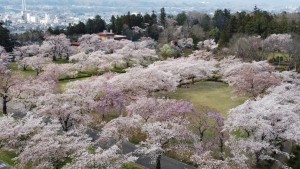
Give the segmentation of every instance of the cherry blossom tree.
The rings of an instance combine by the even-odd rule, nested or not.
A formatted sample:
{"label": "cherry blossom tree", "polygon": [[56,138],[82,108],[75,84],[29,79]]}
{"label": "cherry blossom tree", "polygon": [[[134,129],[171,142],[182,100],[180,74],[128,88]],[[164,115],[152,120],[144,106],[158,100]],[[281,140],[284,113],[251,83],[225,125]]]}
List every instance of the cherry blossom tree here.
{"label": "cherry blossom tree", "polygon": [[232,50],[235,52],[236,56],[243,59],[244,60],[260,60],[264,58],[264,56],[262,52],[263,45],[263,41],[260,36],[251,36],[247,37],[242,37],[238,38],[232,46]]}
{"label": "cherry blossom tree", "polygon": [[75,78],[78,73],[80,69],[74,64],[48,64],[42,69],[44,70],[43,74],[47,75],[59,80],[69,78]]}
{"label": "cherry blossom tree", "polygon": [[0,63],[3,62],[4,63],[8,61],[8,55],[4,47],[0,46]]}
{"label": "cherry blossom tree", "polygon": [[64,163],[68,162],[68,159],[75,159],[79,156],[84,152],[86,152],[88,148],[91,144],[90,139],[86,134],[82,134],[82,130],[74,130],[67,132],[61,132],[59,125],[53,124],[44,127],[39,133],[34,135],[27,144],[22,150],[16,159],[19,163],[18,164],[19,167],[23,168],[30,163],[35,168],[39,169],[46,168],[57,168]]}
{"label": "cherry blossom tree", "polygon": [[24,70],[22,71],[26,71],[29,66],[30,66],[31,62],[32,59],[30,57],[26,57],[21,60],[18,60],[17,64],[18,62],[18,68]]}
{"label": "cherry blossom tree", "polygon": [[[227,78],[225,77],[232,75],[230,74],[234,74],[234,71],[231,70],[231,67],[234,65],[235,68],[237,65],[241,65],[242,63],[242,61],[238,58],[234,57],[236,56],[231,55],[226,57],[225,57],[220,61],[219,62],[219,72],[222,77],[223,75],[223,79]],[[232,69],[234,69],[233,67]]]}
{"label": "cherry blossom tree", "polygon": [[158,91],[174,91],[176,88],[178,84],[178,78],[170,73],[161,71],[156,69],[157,68],[147,68],[136,67],[128,69],[126,73],[115,76],[111,79],[108,82],[114,86],[115,86],[125,93],[127,93],[135,95],[140,94],[144,94],[148,95],[153,92]]}
{"label": "cherry blossom tree", "polygon": [[232,66],[225,69],[222,70],[224,70],[223,75],[224,80],[228,82],[230,86],[232,86],[234,90],[234,92],[238,95],[249,95],[255,98],[260,94],[264,93],[269,87],[278,85],[280,83],[280,79],[273,74],[274,68],[266,62],[262,61],[260,62],[244,63],[232,65]]}
{"label": "cherry blossom tree", "polygon": [[31,77],[25,80],[20,83],[16,84],[15,89],[13,92],[14,98],[13,97],[13,102],[22,103],[27,111],[31,111],[32,109],[36,107],[36,104],[41,96],[43,96],[47,93],[54,93],[58,91],[58,84],[56,80],[48,77],[46,76],[39,76],[37,77]]}
{"label": "cherry blossom tree", "polygon": [[194,108],[192,104],[186,101],[169,100],[165,99],[159,99],[142,97],[137,99],[136,103],[132,103],[128,106],[126,108],[127,111],[129,116],[134,115],[138,115],[142,117],[145,122],[154,121],[163,121],[174,118],[185,118],[187,113],[191,113],[195,111]]}
{"label": "cherry blossom tree", "polygon": [[263,45],[264,49],[268,51],[273,53],[276,52],[287,52],[288,47],[291,46],[292,46],[292,42],[293,42],[292,38],[290,34],[272,34],[263,41]]}
{"label": "cherry blossom tree", "polygon": [[35,72],[36,70],[36,74],[38,75],[43,71],[47,64],[49,64],[51,61],[52,60],[46,57],[38,56],[34,56],[32,57],[31,57],[27,59],[27,63],[29,63],[29,65]]}
{"label": "cherry blossom tree", "polygon": [[69,94],[65,93],[59,94],[53,94],[47,93],[47,94],[39,98],[37,105],[36,112],[41,114],[42,115],[48,116],[52,118],[53,119],[58,120],[61,125],[62,129],[66,132],[70,130],[70,128],[76,125],[81,124],[88,123],[90,120],[88,115],[84,112],[85,108],[85,107],[81,106],[80,103],[80,96],[75,94]]}
{"label": "cherry blossom tree", "polygon": [[280,163],[279,157],[290,157],[290,152],[285,149],[285,143],[289,142],[293,142],[298,145],[300,144],[299,121],[300,117],[298,113],[300,109],[299,105],[300,95],[299,84],[291,84],[285,83],[269,90],[270,94],[253,101],[250,100],[239,106],[231,110],[227,119],[225,122],[225,129],[230,132],[231,136],[227,144],[231,149],[232,154],[238,159],[245,162],[249,162],[251,164],[259,165],[261,161],[270,160]]}
{"label": "cherry blossom tree", "polygon": [[117,40],[110,39],[110,40],[101,41],[102,50],[106,52],[107,53],[114,53],[116,50],[121,49],[125,46],[131,46],[133,49],[135,45],[134,45],[132,41],[126,40],[117,41]]}
{"label": "cherry blossom tree", "polygon": [[200,154],[193,154],[195,155],[191,156],[191,160],[197,165],[199,169],[231,169],[232,167],[230,166],[228,161],[219,160],[215,159],[214,158],[212,155],[213,152],[209,151],[207,151]]}
{"label": "cherry blossom tree", "polygon": [[46,37],[45,40],[40,48],[40,53],[41,53],[45,56],[52,57],[53,62],[54,61],[58,59],[56,58],[62,58],[64,57],[68,59],[70,55],[71,46],[70,44],[70,40],[63,34],[59,34],[61,35],[55,35]]}
{"label": "cherry blossom tree", "polygon": [[78,53],[74,55],[70,56],[69,61],[74,62],[83,62],[88,59],[89,55],[84,52],[79,52],[81,53]]}
{"label": "cherry blossom tree", "polygon": [[81,53],[75,55],[70,57],[70,60],[76,62],[77,64],[77,66],[81,67],[81,71],[93,73],[103,71],[107,71],[115,67],[124,68],[126,68],[126,64],[123,60],[124,56],[120,54],[114,53],[110,54],[106,54],[102,51],[97,51],[89,54]]}
{"label": "cherry blossom tree", "polygon": [[184,39],[179,39],[178,42],[178,46],[181,48],[192,48],[194,44],[193,43],[193,39],[191,38],[182,38]]}
{"label": "cherry blossom tree", "polygon": [[18,82],[19,76],[15,74],[10,71],[5,65],[1,64],[0,67],[0,96],[2,100],[2,112],[5,116],[6,115],[8,114],[7,109],[7,103],[12,100],[13,96],[14,87]]}
{"label": "cherry blossom tree", "polygon": [[138,116],[132,116],[130,117],[120,117],[116,118],[105,124],[103,128],[99,138],[97,141],[100,145],[114,144],[118,144],[122,145],[122,142],[127,141],[134,136],[139,132],[142,126],[141,120],[143,120]]}
{"label": "cherry blossom tree", "polygon": [[83,152],[80,156],[76,158],[74,163],[68,164],[63,168],[66,169],[73,169],[92,168],[99,168],[112,169],[121,168],[124,164],[132,162],[135,162],[137,159],[137,157],[132,156],[132,153],[124,154],[122,154],[122,152],[118,146],[115,145],[105,150],[101,148],[100,147],[95,150],[95,154],[88,151]]}
{"label": "cherry blossom tree", "polygon": [[79,49],[82,52],[88,53],[97,51],[101,49],[102,45],[100,39],[100,37],[96,34],[84,34],[86,35],[82,35],[79,39],[80,44]]}
{"label": "cherry blossom tree", "polygon": [[223,132],[224,127],[224,123],[225,119],[220,113],[216,112],[209,112],[207,115],[208,118],[211,122],[210,127],[214,129],[216,134],[216,136],[218,139],[220,151],[220,152],[223,156],[224,151],[225,135]]}
{"label": "cherry blossom tree", "polygon": [[202,59],[203,60],[209,61],[214,59],[214,54],[211,52],[210,52],[203,50],[195,50],[197,51],[192,51],[194,52],[190,55],[189,56],[191,59],[196,60]]}
{"label": "cherry blossom tree", "polygon": [[31,135],[32,135],[39,131],[44,125],[43,120],[41,117],[37,117],[32,113],[27,113],[25,117],[18,119],[14,118],[11,116],[5,116],[1,118],[0,119],[0,144],[2,148],[9,149],[16,149],[25,146],[27,142]]}
{"label": "cherry blossom tree", "polygon": [[128,68],[129,67],[129,63],[131,60],[134,64],[138,65],[142,65],[145,66],[152,62],[156,60],[158,60],[158,55],[157,57],[156,52],[154,49],[144,48],[135,49],[127,46],[125,46],[125,47],[116,51],[116,53],[122,55],[123,57],[123,59],[126,63]]}
{"label": "cherry blossom tree", "polygon": [[143,154],[151,157],[154,163],[155,161],[156,163],[156,168],[159,169],[161,168],[161,155],[175,147],[187,146],[185,144],[189,141],[193,141],[193,139],[192,135],[186,127],[187,124],[181,120],[178,120],[181,122],[179,122],[175,119],[172,120],[161,122],[147,123],[142,127],[142,131],[146,133],[147,134],[147,138],[145,141],[141,142],[138,149],[137,148],[137,153]]}
{"label": "cherry blossom tree", "polygon": [[121,113],[125,103],[125,95],[118,89],[107,83],[106,83],[108,79],[104,76],[99,76],[101,77],[96,77],[94,78],[81,81],[73,82],[66,87],[70,88],[64,93],[68,94],[72,94],[77,95],[82,98],[81,99],[77,101],[77,105],[80,105],[80,107],[84,107],[84,109],[87,113],[89,112],[93,112],[101,115],[102,116],[102,120],[110,113],[117,113],[121,115]]}
{"label": "cherry blossom tree", "polygon": [[35,44],[31,45],[28,45],[14,48],[13,52],[17,59],[20,60],[24,59],[26,57],[37,56],[35,55],[39,54],[39,50],[40,46]]}
{"label": "cherry blossom tree", "polygon": [[191,122],[190,125],[193,130],[196,131],[199,136],[199,141],[203,141],[204,139],[204,134],[210,129],[211,125],[209,124],[209,120],[206,112],[194,112],[196,113],[192,113],[191,116],[188,117],[189,121]]}
{"label": "cherry blossom tree", "polygon": [[102,118],[104,119],[107,114],[112,111],[121,112],[121,111],[124,106],[125,101],[125,97],[123,93],[119,90],[115,88],[111,87],[113,86],[104,85],[101,89],[97,96],[94,97],[94,110],[97,112],[101,112],[102,114]]}
{"label": "cherry blossom tree", "polygon": [[138,42],[136,46],[137,46],[138,49],[142,49],[146,48],[151,49],[156,49],[157,43],[156,41],[150,38],[146,37],[142,37],[139,42]]}
{"label": "cherry blossom tree", "polygon": [[203,49],[212,50],[216,49],[218,46],[218,45],[215,41],[214,39],[208,39],[204,41],[200,41],[197,45],[199,49]]}
{"label": "cherry blossom tree", "polygon": [[218,69],[214,66],[218,63],[214,60],[210,61],[199,60],[195,60],[192,58],[179,58],[181,59],[176,59],[163,61],[159,61],[152,64],[149,67],[153,69],[160,70],[171,73],[175,76],[180,76],[180,83],[182,84],[190,82],[193,83],[197,80],[204,80],[209,78],[213,76],[217,70]]}

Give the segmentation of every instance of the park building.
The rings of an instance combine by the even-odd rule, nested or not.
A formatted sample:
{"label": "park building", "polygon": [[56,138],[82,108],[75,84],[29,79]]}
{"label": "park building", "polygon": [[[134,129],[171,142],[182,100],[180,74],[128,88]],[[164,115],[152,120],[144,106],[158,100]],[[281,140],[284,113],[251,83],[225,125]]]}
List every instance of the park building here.
{"label": "park building", "polygon": [[111,32],[109,32],[105,30],[104,31],[98,34],[98,35],[100,38],[100,40],[110,40],[108,39],[120,40],[127,39],[127,37],[122,35],[117,35],[112,32],[112,30],[109,31]]}
{"label": "park building", "polygon": [[[112,39],[115,40],[126,40],[128,39],[127,36],[114,34],[112,31],[112,30],[109,32],[105,30],[105,31],[102,32],[97,34],[99,36],[99,40],[103,41]],[[80,46],[80,42],[71,42],[71,46],[76,46],[74,47],[78,46],[76,47]]]}

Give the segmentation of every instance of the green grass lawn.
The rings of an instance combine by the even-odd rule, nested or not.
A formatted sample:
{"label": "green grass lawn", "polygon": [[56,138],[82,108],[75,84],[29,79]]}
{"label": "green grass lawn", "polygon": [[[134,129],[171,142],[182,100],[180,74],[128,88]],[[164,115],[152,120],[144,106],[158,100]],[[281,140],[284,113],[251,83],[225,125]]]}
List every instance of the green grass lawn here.
{"label": "green grass lawn", "polygon": [[36,76],[36,72],[29,68],[25,71],[24,71],[21,69],[19,69],[17,63],[11,63],[9,66],[9,68],[13,71],[17,73],[19,73],[25,77],[32,76]]}
{"label": "green grass lawn", "polygon": [[66,85],[71,82],[73,82],[79,80],[84,80],[90,78],[89,76],[87,77],[81,77],[72,79],[60,80],[59,82],[59,86],[61,90],[65,90],[66,89]]}
{"label": "green grass lawn", "polygon": [[0,160],[7,164],[11,166],[14,166],[15,165],[13,160],[11,160],[17,156],[15,152],[11,151],[1,151],[0,149]]}
{"label": "green grass lawn", "polygon": [[271,53],[269,54],[267,59],[270,60],[274,58],[277,58],[282,57],[283,61],[288,61],[289,57],[289,55],[285,53],[275,52],[277,53]]}
{"label": "green grass lawn", "polygon": [[240,98],[232,99],[233,93],[232,95],[231,90],[227,84],[221,82],[207,81],[202,81],[204,82],[200,82],[193,84],[195,85],[189,85],[189,88],[181,88],[177,90],[177,91],[173,93],[169,93],[168,96],[172,99],[180,99],[192,102],[198,111],[216,111],[222,113],[223,115],[227,115],[228,110],[237,106],[243,103],[246,99],[247,98]]}
{"label": "green grass lawn", "polygon": [[53,61],[54,63],[59,64],[65,64],[70,62],[66,59],[58,59],[55,61]]}

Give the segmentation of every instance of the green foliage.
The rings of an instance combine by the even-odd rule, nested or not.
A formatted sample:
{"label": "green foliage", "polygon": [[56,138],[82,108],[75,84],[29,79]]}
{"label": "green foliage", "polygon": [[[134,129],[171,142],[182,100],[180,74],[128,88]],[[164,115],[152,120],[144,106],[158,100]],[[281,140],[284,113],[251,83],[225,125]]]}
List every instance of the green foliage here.
{"label": "green foliage", "polygon": [[67,33],[68,35],[79,34],[85,34],[86,32],[86,26],[83,22],[79,22],[79,23],[72,26],[70,23],[67,29]]}
{"label": "green foliage", "polygon": [[183,13],[179,13],[176,17],[176,20],[179,26],[180,25],[184,25],[184,24],[187,20],[187,16],[185,12],[181,12]]}
{"label": "green foliage", "polygon": [[115,67],[112,69],[111,70],[112,72],[119,73],[125,73],[126,72],[123,68]]}
{"label": "green foliage", "polygon": [[14,42],[14,43],[18,44],[22,46],[22,45],[26,45],[28,43],[26,42],[35,43],[41,44],[44,39],[44,32],[40,30],[31,30],[24,32],[25,33],[11,35]]}
{"label": "green foliage", "polygon": [[147,134],[142,132],[140,129],[138,132],[133,133],[132,137],[130,138],[129,139],[130,142],[134,144],[139,144],[141,142],[146,140],[147,138]]}
{"label": "green foliage", "polygon": [[200,21],[200,25],[203,29],[203,30],[207,32],[208,31],[211,29],[211,19],[209,15],[205,14],[204,15],[204,16],[201,22]]}
{"label": "green foliage", "polygon": [[70,62],[66,59],[56,59],[54,62],[54,63],[59,64],[65,64]]}
{"label": "green foliage", "polygon": [[1,22],[0,25],[0,46],[6,47],[4,48],[8,51],[12,51],[12,44],[10,39],[9,30],[3,27]]}
{"label": "green foliage", "polygon": [[64,30],[60,29],[57,28],[53,30],[50,26],[47,31],[48,32],[52,35],[58,35],[64,33]]}
{"label": "green foliage", "polygon": [[213,28],[215,29],[210,30],[209,35],[209,37],[215,39],[216,42],[218,42],[220,38],[221,33],[219,29],[217,28]]}
{"label": "green foliage", "polygon": [[106,25],[105,21],[100,17],[102,16],[96,15],[94,19],[89,19],[87,22],[85,27],[86,33],[92,34],[95,33],[104,32],[102,31],[106,29]]}
{"label": "green foliage", "polygon": [[143,169],[145,168],[137,164],[133,163],[127,163],[129,164],[124,164],[121,169]]}
{"label": "green foliage", "polygon": [[216,10],[213,17],[213,23],[214,27],[218,28],[221,32],[226,30],[227,28],[231,17],[230,12],[228,9],[220,10],[221,9],[217,10]]}
{"label": "green foliage", "polygon": [[167,58],[173,57],[176,56],[176,51],[173,49],[167,44],[166,44],[161,48],[160,49],[160,53],[162,57],[166,59]]}

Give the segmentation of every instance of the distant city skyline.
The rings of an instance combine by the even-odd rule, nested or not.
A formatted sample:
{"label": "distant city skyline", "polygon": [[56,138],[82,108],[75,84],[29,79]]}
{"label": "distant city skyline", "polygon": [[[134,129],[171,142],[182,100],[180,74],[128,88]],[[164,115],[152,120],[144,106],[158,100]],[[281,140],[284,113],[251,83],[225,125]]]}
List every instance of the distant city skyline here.
{"label": "distant city skyline", "polygon": [[94,18],[97,14],[109,24],[112,15],[123,15],[129,12],[132,14],[141,13],[141,14],[150,13],[154,11],[159,15],[161,7],[164,7],[167,14],[170,15],[176,15],[183,11],[187,12],[194,11],[207,13],[212,15],[215,10],[227,8],[233,13],[237,11],[253,11],[255,5],[260,9],[274,13],[289,12],[300,12],[300,1],[290,0],[283,1],[281,0],[228,0],[189,0],[188,2],[185,0],[170,1],[164,0],[0,0],[0,21],[5,22],[5,26],[13,33],[21,33],[31,29],[40,30],[45,30],[50,27],[64,29],[70,24],[78,24],[80,21],[85,23],[89,18]]}
{"label": "distant city skyline", "polygon": [[[253,9],[256,4],[260,9],[271,11],[275,10],[295,8],[296,9],[300,7],[300,0],[284,0],[286,1],[280,0],[188,0],[190,1],[182,0],[171,1],[167,0],[27,0],[26,2],[28,6],[35,7],[35,5],[46,5],[58,7],[61,6],[78,6],[87,7],[85,6],[96,7],[104,6],[111,7],[121,7],[126,8],[127,6],[130,10],[130,7],[143,7],[154,8],[167,7],[165,8],[172,7],[180,7],[184,8],[189,7],[193,10],[198,10],[200,11],[207,8],[214,9],[222,8],[226,8],[230,9],[234,11],[245,10],[249,10]],[[1,0],[0,5],[4,6],[5,5],[12,5],[17,6],[21,9],[22,0]]]}

